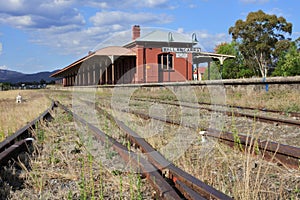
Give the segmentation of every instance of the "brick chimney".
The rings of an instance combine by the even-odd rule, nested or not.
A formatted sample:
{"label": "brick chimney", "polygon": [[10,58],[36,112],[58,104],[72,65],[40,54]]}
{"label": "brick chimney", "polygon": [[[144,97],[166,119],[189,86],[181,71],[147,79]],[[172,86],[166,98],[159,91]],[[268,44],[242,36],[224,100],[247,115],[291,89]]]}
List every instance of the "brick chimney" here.
{"label": "brick chimney", "polygon": [[140,37],[140,26],[138,25],[134,25],[132,28],[132,40],[135,40]]}

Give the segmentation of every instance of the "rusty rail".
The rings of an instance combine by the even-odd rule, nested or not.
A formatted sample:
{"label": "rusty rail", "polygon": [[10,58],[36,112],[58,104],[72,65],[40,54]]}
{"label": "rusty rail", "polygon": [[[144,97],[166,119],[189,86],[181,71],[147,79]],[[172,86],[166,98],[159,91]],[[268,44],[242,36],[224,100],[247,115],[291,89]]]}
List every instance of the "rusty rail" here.
{"label": "rusty rail", "polygon": [[78,120],[81,123],[89,128],[93,132],[96,139],[103,142],[109,142],[112,146],[125,161],[129,162],[134,163],[135,166],[139,166],[141,171],[156,191],[160,198],[171,200],[172,199],[181,199],[181,198],[177,193],[174,188],[170,186],[157,170],[157,168],[143,158],[137,158],[133,152],[128,151],[127,147],[124,146],[118,142],[113,138],[107,135],[103,132],[93,125],[89,123],[79,116],[68,109],[68,108],[61,104],[57,104],[67,112],[72,114],[74,119]]}
{"label": "rusty rail", "polygon": [[[278,143],[270,141],[265,141],[249,136],[238,134],[238,141],[235,140],[233,133],[227,132],[223,132],[218,130],[212,129],[208,129],[204,135],[217,138],[222,142],[228,144],[229,146],[242,145],[244,149],[248,148],[252,149],[255,148],[259,148],[260,152],[264,159],[277,162],[286,165],[291,168],[300,169],[300,148],[288,145]],[[254,154],[258,152],[253,151]]]}
{"label": "rusty rail", "polygon": [[[242,106],[231,105],[221,104],[214,104],[203,102],[196,102],[196,104],[201,105],[206,105],[211,106],[211,105],[223,107],[228,108],[235,108],[245,110],[255,110],[264,112],[275,113],[282,115],[287,115],[287,114],[292,117],[300,117],[300,113],[298,112],[287,112],[276,110],[269,109],[263,108],[258,108]],[[165,104],[173,103],[169,105],[174,105],[173,102],[169,102],[163,101],[159,98],[152,98],[148,99],[138,98],[134,98],[134,100],[142,101],[157,102]],[[184,103],[190,103],[192,102],[188,102],[184,101]],[[173,100],[176,102],[178,102],[178,100]],[[174,104],[179,105],[178,103],[176,104],[176,103]]]}
{"label": "rusty rail", "polygon": [[36,118],[20,129],[18,130],[13,134],[8,137],[3,141],[0,144],[0,166],[4,165],[12,158],[16,158],[20,153],[25,151],[29,151],[28,146],[31,145],[32,141],[34,137],[31,132],[32,129],[35,129],[36,125],[39,121],[44,120],[50,121],[52,118],[51,113],[50,115],[50,110],[53,110],[56,105],[52,100],[51,106]]}
{"label": "rusty rail", "polygon": [[28,138],[21,140],[10,146],[2,152],[0,154],[0,166],[6,165],[7,162],[12,159],[16,159],[19,154],[23,152],[29,152],[29,147],[34,139],[32,138]]}
{"label": "rusty rail", "polygon": [[126,135],[130,142],[135,144],[145,154],[147,158],[157,169],[163,173],[167,172],[167,178],[171,179],[178,190],[183,194],[185,198],[190,199],[232,199],[228,196],[203,182],[187,173],[174,165],[167,160],[148,143],[136,133],[127,126],[122,122],[114,118],[113,116],[106,112],[98,106],[96,108],[98,112],[105,115],[110,121],[115,121],[118,126]]}
{"label": "rusty rail", "polygon": [[294,120],[283,119],[271,117],[255,115],[243,113],[235,111],[227,111],[216,109],[201,107],[198,105],[194,106],[196,105],[178,104],[179,103],[160,101],[152,100],[134,99],[137,100],[144,101],[155,102],[168,105],[180,106],[190,108],[199,109],[203,109],[212,112],[216,112],[225,114],[229,116],[242,117],[244,117],[257,120],[258,121],[269,123],[275,123],[289,125],[296,126],[300,126],[300,121]]}
{"label": "rusty rail", "polygon": [[[270,141],[263,141],[259,139],[253,138],[250,136],[246,136],[241,134],[237,134],[236,137],[239,138],[239,144],[237,145],[242,145],[243,148],[240,150],[246,150],[246,148],[254,148],[254,147],[258,148],[264,159],[281,164],[285,165],[290,168],[300,169],[300,148],[298,147],[282,144]],[[213,129],[207,129],[204,136],[207,136],[217,138],[222,142],[232,147],[236,146],[237,141],[235,139],[233,133],[229,132],[224,132],[219,130]],[[150,116],[144,113],[139,112],[131,110],[121,110],[119,111],[130,113],[135,115],[144,119],[150,119],[150,118],[172,124],[180,126],[184,126],[193,129],[197,131],[200,127],[191,126],[190,124],[183,124],[176,121],[165,118],[162,118],[158,116]],[[256,141],[252,143],[250,141]]]}

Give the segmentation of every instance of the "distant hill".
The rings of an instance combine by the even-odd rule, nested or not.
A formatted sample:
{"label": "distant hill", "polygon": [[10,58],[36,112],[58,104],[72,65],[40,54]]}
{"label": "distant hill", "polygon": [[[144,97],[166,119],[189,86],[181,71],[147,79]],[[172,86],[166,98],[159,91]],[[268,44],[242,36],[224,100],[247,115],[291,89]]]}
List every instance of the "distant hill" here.
{"label": "distant hill", "polygon": [[39,82],[43,79],[47,82],[49,82],[57,79],[49,77],[52,74],[58,71],[59,70],[51,71],[53,72],[44,71],[46,72],[41,72],[30,74],[26,74],[19,72],[15,71],[7,70],[0,69],[0,82],[8,82],[14,84],[14,83],[31,82]]}

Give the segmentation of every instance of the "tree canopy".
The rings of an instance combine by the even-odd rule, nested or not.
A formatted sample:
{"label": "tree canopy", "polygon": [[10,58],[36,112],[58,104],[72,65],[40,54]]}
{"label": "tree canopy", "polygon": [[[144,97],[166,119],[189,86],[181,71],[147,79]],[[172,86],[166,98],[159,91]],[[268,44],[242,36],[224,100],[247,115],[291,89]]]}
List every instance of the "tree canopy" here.
{"label": "tree canopy", "polygon": [[298,48],[297,47],[297,43],[295,42],[291,42],[291,44],[288,50],[286,51],[284,51],[280,54],[277,65],[273,73],[271,74],[274,76],[291,76],[300,75],[300,53]]}
{"label": "tree canopy", "polygon": [[261,10],[255,12],[250,12],[247,17],[245,21],[240,19],[235,22],[235,25],[229,28],[229,33],[232,37],[233,40],[237,42],[239,50],[244,58],[245,60],[245,65],[250,68],[253,68],[263,76],[261,77],[266,77],[270,68],[274,68],[278,60],[279,52],[287,49],[289,47],[285,45],[283,41],[291,40],[285,36],[292,34],[292,24],[286,21],[286,19],[282,17],[278,17],[275,15],[270,15],[265,13]]}
{"label": "tree canopy", "polygon": [[234,55],[236,59],[226,59],[223,64],[222,69],[219,62],[216,62],[218,67],[222,73],[222,78],[226,79],[230,79],[246,77],[250,77],[254,75],[255,75],[253,69],[247,68],[244,63],[244,60],[238,49],[238,46],[236,42],[233,42],[229,43],[222,43],[216,46],[215,51],[216,53],[221,54]]}

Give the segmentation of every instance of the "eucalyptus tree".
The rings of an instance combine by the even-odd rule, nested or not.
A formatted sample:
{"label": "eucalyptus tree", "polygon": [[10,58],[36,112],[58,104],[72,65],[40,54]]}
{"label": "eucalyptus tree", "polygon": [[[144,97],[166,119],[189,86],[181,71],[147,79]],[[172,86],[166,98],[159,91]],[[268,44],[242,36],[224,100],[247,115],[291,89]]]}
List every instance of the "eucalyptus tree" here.
{"label": "eucalyptus tree", "polygon": [[232,41],[231,43],[222,43],[218,45],[214,49],[216,53],[221,54],[233,55],[236,57],[233,59],[226,59],[221,69],[220,67],[221,67],[219,62],[216,62],[218,67],[222,72],[222,78],[227,79],[232,79],[239,78],[250,77],[255,75],[255,71],[253,69],[249,68],[246,67],[243,57],[238,49],[238,46],[236,42]]}
{"label": "eucalyptus tree", "polygon": [[239,45],[239,49],[245,60],[246,65],[254,64],[254,68],[265,78],[267,75],[270,67],[275,67],[277,61],[279,48],[283,48],[283,46],[277,44],[283,40],[291,40],[285,37],[292,34],[292,23],[287,22],[284,17],[278,17],[275,15],[270,15],[265,13],[261,10],[260,10],[256,12],[250,12],[247,16],[245,21],[240,19],[235,22],[235,25],[229,28],[229,33],[234,41],[236,41]]}

